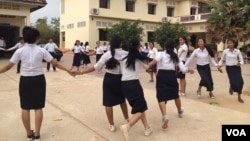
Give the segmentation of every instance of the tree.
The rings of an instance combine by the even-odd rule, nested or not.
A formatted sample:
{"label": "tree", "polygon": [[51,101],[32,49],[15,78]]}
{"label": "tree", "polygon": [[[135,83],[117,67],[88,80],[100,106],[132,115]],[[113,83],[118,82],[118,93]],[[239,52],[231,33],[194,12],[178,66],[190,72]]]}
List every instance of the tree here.
{"label": "tree", "polygon": [[139,20],[133,22],[127,21],[129,20],[126,20],[122,21],[118,24],[113,25],[112,28],[107,29],[107,37],[109,41],[113,35],[120,35],[123,40],[123,47],[126,51],[130,40],[133,38],[137,38],[141,40],[142,40],[143,32],[143,28],[139,26],[140,22]]}
{"label": "tree", "polygon": [[46,23],[48,22],[47,17],[43,17],[45,18],[41,18],[36,21],[35,26],[37,28],[40,33],[40,43],[43,44],[47,43],[49,37],[52,37],[55,43],[58,44],[59,44],[59,36],[60,32],[59,34],[60,28],[59,30],[60,23],[60,19],[58,18],[52,18],[51,20],[51,24]]}
{"label": "tree", "polygon": [[183,25],[176,23],[177,24],[172,24],[168,21],[164,23],[161,23],[159,27],[158,27],[154,33],[154,39],[163,49],[164,43],[165,43],[167,39],[172,39],[177,41],[178,43],[178,38],[181,34],[183,36],[187,36],[189,35],[186,29]]}
{"label": "tree", "polygon": [[209,8],[213,10],[212,11],[208,19],[208,24],[207,30],[212,36],[212,40],[216,42],[220,42],[221,41],[225,42],[227,38],[231,38],[236,39],[240,41],[244,41],[248,40],[250,36],[249,31],[249,29],[247,32],[247,26],[248,22],[250,19],[250,9],[249,4],[250,6],[250,1],[248,0],[211,0],[208,4]]}

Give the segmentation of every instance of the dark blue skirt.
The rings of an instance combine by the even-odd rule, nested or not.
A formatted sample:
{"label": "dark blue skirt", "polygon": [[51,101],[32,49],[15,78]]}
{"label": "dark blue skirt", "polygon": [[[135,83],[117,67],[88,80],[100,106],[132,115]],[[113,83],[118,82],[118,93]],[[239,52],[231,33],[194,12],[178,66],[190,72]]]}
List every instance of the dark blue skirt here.
{"label": "dark blue skirt", "polygon": [[[150,73],[151,72],[157,72],[157,64],[153,65],[152,65]],[[150,62],[154,59],[150,58],[149,61]]]}
{"label": "dark blue skirt", "polygon": [[73,65],[71,66],[75,66],[78,67],[82,64],[80,64],[81,60],[81,54],[79,53],[75,53],[73,59]]}
{"label": "dark blue skirt", "polygon": [[37,76],[22,76],[20,77],[19,88],[20,104],[22,109],[30,110],[31,109],[39,109],[44,108],[45,104],[46,92],[46,83],[45,76],[43,75],[39,75]]}
{"label": "dark blue skirt", "polygon": [[134,114],[139,112],[142,113],[146,111],[147,109],[147,104],[145,99],[144,96],[143,90],[140,84],[139,80],[129,80],[127,81],[122,81],[122,91],[126,98],[132,108],[131,113]]}
{"label": "dark blue skirt", "polygon": [[[185,77],[185,73],[184,73],[180,70],[178,66],[177,67],[177,78],[184,79]],[[185,61],[181,61],[183,62],[184,65],[185,63]]]}
{"label": "dark blue skirt", "polygon": [[109,107],[124,103],[125,101],[125,97],[122,92],[121,83],[121,79],[122,75],[121,74],[117,74],[105,73],[104,79],[103,82],[103,105]]}
{"label": "dark blue skirt", "polygon": [[179,91],[179,85],[177,81],[177,77],[176,72],[175,70],[159,70],[157,76],[156,80],[156,84],[157,98],[158,102],[161,102],[179,98],[178,89]]}
{"label": "dark blue skirt", "polygon": [[197,65],[197,69],[199,74],[201,78],[199,85],[199,86],[203,86],[207,88],[207,91],[213,91],[213,81],[211,73],[211,70],[209,64],[202,66],[201,65]]}
{"label": "dark blue skirt", "polygon": [[96,54],[96,61],[97,63],[103,54]]}
{"label": "dark blue skirt", "polygon": [[242,93],[242,91],[244,83],[241,72],[241,67],[239,66],[226,66],[226,69],[230,83],[230,85],[233,90],[234,91],[240,94]]}

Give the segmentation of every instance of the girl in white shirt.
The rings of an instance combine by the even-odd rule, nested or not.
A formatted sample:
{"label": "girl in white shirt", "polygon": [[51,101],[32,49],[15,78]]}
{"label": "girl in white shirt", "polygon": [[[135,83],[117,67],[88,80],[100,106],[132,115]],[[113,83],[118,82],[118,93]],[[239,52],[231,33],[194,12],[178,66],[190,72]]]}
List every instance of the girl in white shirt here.
{"label": "girl in white shirt", "polygon": [[183,73],[184,73],[188,72],[193,73],[194,71],[185,67],[182,61],[180,61],[177,55],[174,51],[175,46],[175,42],[172,40],[168,40],[164,45],[164,52],[159,52],[155,58],[148,64],[148,68],[147,71],[151,69],[153,65],[157,64],[158,74],[157,73],[156,84],[157,98],[162,115],[162,128],[165,129],[168,127],[168,119],[166,109],[166,105],[167,101],[174,99],[178,112],[179,117],[181,118],[183,114],[183,109],[181,109],[181,101],[179,97],[178,90],[179,88],[177,80],[176,71],[176,66],[178,66]]}
{"label": "girl in white shirt", "polygon": [[133,38],[130,42],[128,50],[130,50],[129,51],[128,55],[124,57],[122,61],[120,62],[121,66],[122,78],[122,90],[124,95],[132,108],[131,112],[133,115],[131,119],[130,119],[128,123],[120,126],[120,129],[123,135],[125,141],[129,141],[129,137],[128,133],[131,127],[139,121],[137,120],[141,120],[144,126],[145,130],[144,135],[148,136],[152,133],[152,129],[148,124],[146,117],[145,111],[147,110],[147,104],[145,99],[144,96],[143,90],[139,81],[139,75],[138,77],[140,65],[146,65],[147,59],[146,61],[146,57],[142,55],[139,51],[140,46],[140,42],[139,39],[137,39]]}
{"label": "girl in white shirt", "polygon": [[103,82],[103,104],[105,107],[106,114],[109,122],[109,130],[113,133],[116,129],[113,118],[113,106],[120,105],[123,114],[125,119],[127,120],[129,119],[128,114],[127,104],[126,103],[124,94],[122,93],[121,84],[121,79],[122,75],[121,74],[120,63],[117,61],[123,59],[120,57],[127,55],[126,51],[122,50],[122,39],[118,36],[114,36],[111,40],[111,48],[110,46],[111,51],[109,51],[103,55],[97,63],[93,66],[88,68],[81,71],[80,74],[84,74],[98,70],[100,71],[105,65],[106,67],[106,71]]}
{"label": "girl in white shirt", "polygon": [[74,54],[73,61],[71,69],[72,71],[75,66],[79,72],[80,63],[81,59],[81,51],[82,49],[80,45],[80,41],[78,40],[76,40],[74,47],[73,46],[72,50]]}
{"label": "girl in white shirt", "polygon": [[205,48],[205,43],[206,43],[204,39],[198,39],[198,44],[199,48],[195,49],[191,55],[188,59],[185,65],[188,66],[192,60],[196,57],[197,59],[196,63],[197,65],[197,69],[201,78],[197,92],[198,97],[202,96],[201,95],[201,90],[202,86],[206,87],[209,92],[209,95],[211,99],[215,98],[214,94],[212,93],[213,89],[213,81],[211,73],[210,64],[210,60],[212,62],[214,66],[218,67],[217,63],[215,62],[214,55],[213,51],[210,48],[206,47]]}
{"label": "girl in white shirt", "polygon": [[[21,59],[21,66],[19,88],[20,103],[22,111],[22,118],[23,124],[26,130],[27,136],[27,141],[40,141],[40,132],[43,116],[43,110],[41,110],[45,107],[46,91],[46,82],[43,69],[43,60],[50,62],[58,68],[71,73],[70,70],[65,67],[56,61],[45,49],[38,46],[36,44],[39,39],[40,34],[38,30],[32,27],[24,27],[23,32],[23,36],[25,43],[25,45],[14,53],[9,62],[4,66],[0,68],[0,73],[6,72],[14,66]],[[31,130],[30,121],[30,110],[35,109],[35,131]]]}
{"label": "girl in white shirt", "polygon": [[227,44],[228,48],[224,50],[222,54],[221,59],[219,62],[219,68],[221,68],[224,60],[226,64],[226,69],[228,76],[230,84],[229,92],[232,96],[233,92],[237,92],[238,94],[238,100],[240,103],[244,103],[243,99],[241,98],[242,90],[244,83],[243,78],[241,72],[241,65],[244,64],[244,61],[241,53],[239,49],[237,49],[237,43],[236,41],[232,39],[228,39],[227,42]]}
{"label": "girl in white shirt", "polygon": [[[180,46],[178,50],[178,56],[181,62],[182,61],[185,65],[186,58],[187,60],[188,50],[188,45],[187,40],[185,36],[180,36],[179,38],[179,42]],[[180,87],[179,95],[183,96],[187,95],[185,94],[186,90],[186,84],[185,73],[182,73],[177,66],[177,72],[178,70],[177,77],[178,79],[179,77]]]}
{"label": "girl in white shirt", "polygon": [[[154,47],[154,42],[150,41],[149,44],[149,49],[147,57],[149,57],[149,61],[152,61],[156,56],[158,52],[158,49]],[[150,78],[149,82],[154,82],[154,76],[153,76],[154,74],[156,78],[157,75],[157,64],[156,64],[152,66],[150,72],[149,70]]]}
{"label": "girl in white shirt", "polygon": [[84,60],[83,63],[87,68],[87,65],[91,63],[91,61],[89,55],[89,42],[85,42],[84,47],[83,53],[82,51],[84,57],[83,60]]}
{"label": "girl in white shirt", "polygon": [[[24,46],[24,42],[23,37],[20,37],[19,40],[19,42],[13,47],[7,49],[4,51],[11,51],[17,49],[18,49]],[[20,73],[21,63],[21,61],[19,61],[17,65],[17,73]]]}
{"label": "girl in white shirt", "polygon": [[141,51],[142,55],[147,56],[149,51],[148,43],[146,42],[142,48],[141,46]]}

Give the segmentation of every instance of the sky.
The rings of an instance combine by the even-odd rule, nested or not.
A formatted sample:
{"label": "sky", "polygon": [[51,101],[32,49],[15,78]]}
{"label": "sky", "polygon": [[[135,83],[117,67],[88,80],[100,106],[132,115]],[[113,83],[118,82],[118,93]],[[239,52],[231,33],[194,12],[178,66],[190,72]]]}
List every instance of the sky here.
{"label": "sky", "polygon": [[60,15],[60,5],[59,1],[61,0],[47,0],[47,5],[44,7],[38,10],[31,13],[31,23],[35,23],[37,20],[37,19],[41,18],[46,17],[48,18],[48,22],[50,23],[50,19],[53,18],[58,18]]}

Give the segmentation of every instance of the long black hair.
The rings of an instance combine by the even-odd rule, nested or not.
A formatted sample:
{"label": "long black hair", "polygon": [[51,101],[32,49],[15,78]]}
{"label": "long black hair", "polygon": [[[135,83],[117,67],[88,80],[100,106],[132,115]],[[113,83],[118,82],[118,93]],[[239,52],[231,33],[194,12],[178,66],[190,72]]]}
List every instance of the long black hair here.
{"label": "long black hair", "polygon": [[130,41],[128,48],[128,55],[124,58],[122,59],[127,59],[126,63],[126,67],[130,69],[135,70],[135,63],[136,59],[138,59],[144,62],[148,61],[149,60],[148,57],[143,56],[139,51],[138,46],[139,48],[140,42],[138,38],[132,38]]}
{"label": "long black hair", "polygon": [[187,52],[187,56],[191,55],[190,54],[188,41],[186,37],[184,36],[179,36],[179,38],[182,38],[185,42],[186,46],[187,44],[187,50],[188,48]]}
{"label": "long black hair", "polygon": [[204,44],[204,45],[210,56],[210,57],[214,58],[215,57],[214,53],[210,47],[206,45],[206,40],[202,38],[197,39],[199,40],[203,40]]}
{"label": "long black hair", "polygon": [[170,39],[166,41],[164,45],[165,50],[167,54],[169,54],[171,59],[175,64],[179,63],[179,59],[178,55],[174,52],[175,46],[175,41],[171,39]]}
{"label": "long black hair", "polygon": [[116,35],[114,35],[111,40],[110,43],[110,49],[112,57],[106,62],[106,69],[113,69],[117,67],[118,64],[119,66],[119,61],[114,58],[115,52],[115,50],[116,48],[120,48],[121,47],[122,39],[120,36]]}

